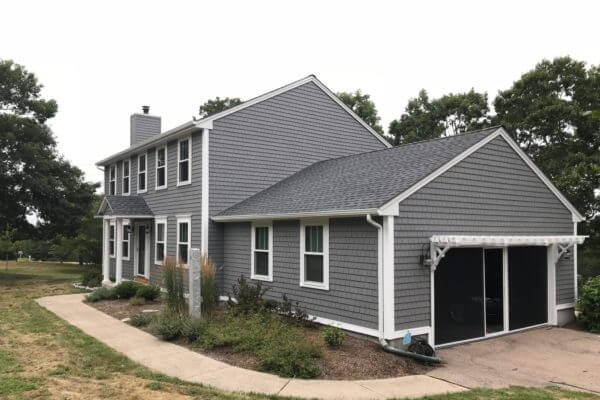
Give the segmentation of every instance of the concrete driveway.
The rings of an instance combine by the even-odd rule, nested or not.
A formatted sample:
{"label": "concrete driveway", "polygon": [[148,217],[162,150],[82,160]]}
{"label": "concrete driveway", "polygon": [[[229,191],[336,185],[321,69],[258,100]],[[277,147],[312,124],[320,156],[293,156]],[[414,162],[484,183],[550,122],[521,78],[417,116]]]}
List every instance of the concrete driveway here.
{"label": "concrete driveway", "polygon": [[541,328],[501,337],[439,350],[441,356],[447,364],[432,371],[428,375],[467,387],[505,387],[511,385],[537,386],[560,385],[573,390],[580,389],[600,393],[600,335],[564,328]]}

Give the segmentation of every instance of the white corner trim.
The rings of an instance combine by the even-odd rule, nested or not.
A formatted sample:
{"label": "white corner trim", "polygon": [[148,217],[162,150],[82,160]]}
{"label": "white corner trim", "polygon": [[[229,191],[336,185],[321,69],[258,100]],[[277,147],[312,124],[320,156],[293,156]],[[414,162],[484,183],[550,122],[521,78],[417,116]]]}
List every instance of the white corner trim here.
{"label": "white corner trim", "polygon": [[[262,221],[260,222],[253,222],[251,225],[251,229],[250,233],[251,237],[251,252],[250,256],[251,260],[251,267],[250,276],[252,280],[258,280],[272,282],[273,280],[273,227],[271,221]],[[268,228],[268,250],[266,251],[268,254],[268,275],[259,275],[255,273],[255,263],[256,239],[255,228],[265,227]]]}
{"label": "white corner trim", "polygon": [[394,252],[394,235],[395,231],[394,216],[385,216],[383,219],[383,290],[384,297],[383,304],[383,325],[384,337],[386,337],[395,330],[395,302],[394,271],[395,267]]}
{"label": "white corner trim", "polygon": [[[574,283],[573,281],[574,287],[574,297],[575,303],[578,299],[578,250],[577,243],[573,243],[573,261],[574,277],[573,275]],[[576,238],[577,236],[577,223],[575,220],[573,223],[573,234]]]}
{"label": "white corner trim", "polygon": [[423,327],[410,328],[402,330],[393,331],[389,334],[385,334],[385,339],[392,340],[398,339],[404,337],[407,332],[409,332],[413,335],[430,335],[431,331],[431,327],[427,326],[421,326]]}
{"label": "white corner trim", "polygon": [[568,303],[560,304],[556,305],[556,309],[557,311],[567,309],[575,308],[576,304],[575,302],[570,302],[572,303]]}
{"label": "white corner trim", "polygon": [[[309,220],[300,220],[300,223],[300,272],[300,286],[315,289],[324,290],[329,291],[329,219],[317,219]],[[323,226],[323,252],[318,254],[322,254],[323,260],[323,283],[305,280],[305,264],[304,260],[306,252],[305,249],[305,227],[308,226]],[[312,254],[318,255],[316,253],[308,253]]]}
{"label": "white corner trim", "polygon": [[201,254],[208,256],[209,234],[209,175],[209,159],[210,139],[209,141],[210,133],[209,128],[203,128],[201,136],[202,137],[201,162]]}

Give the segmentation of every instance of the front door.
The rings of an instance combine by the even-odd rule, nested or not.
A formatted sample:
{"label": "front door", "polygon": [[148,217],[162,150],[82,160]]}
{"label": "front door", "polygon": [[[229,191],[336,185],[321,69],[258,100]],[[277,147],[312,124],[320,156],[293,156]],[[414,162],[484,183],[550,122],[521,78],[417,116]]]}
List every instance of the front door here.
{"label": "front door", "polygon": [[146,228],[143,224],[138,227],[138,245],[137,264],[138,262],[137,270],[137,274],[140,275],[145,276],[146,250]]}

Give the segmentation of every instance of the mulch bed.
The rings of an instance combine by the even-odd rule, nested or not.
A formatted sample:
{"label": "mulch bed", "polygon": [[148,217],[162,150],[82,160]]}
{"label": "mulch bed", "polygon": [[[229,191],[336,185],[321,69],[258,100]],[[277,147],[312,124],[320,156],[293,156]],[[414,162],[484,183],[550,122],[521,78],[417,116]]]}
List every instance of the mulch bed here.
{"label": "mulch bed", "polygon": [[[378,343],[364,338],[348,334],[341,348],[337,349],[331,349],[324,345],[322,337],[318,328],[304,328],[303,333],[308,340],[322,347],[324,356],[318,361],[321,368],[321,374],[317,379],[348,380],[385,378],[419,374],[424,374],[435,367],[423,364],[414,360],[387,353],[382,350]],[[161,310],[163,306],[158,302],[148,302],[144,305],[138,306],[133,306],[126,300],[103,300],[89,305],[120,320],[128,318],[145,310]],[[180,340],[173,342],[216,359],[235,366],[250,369],[256,369],[257,361],[252,354],[236,352],[229,348],[219,348],[208,351],[200,350],[192,346],[184,340]]]}

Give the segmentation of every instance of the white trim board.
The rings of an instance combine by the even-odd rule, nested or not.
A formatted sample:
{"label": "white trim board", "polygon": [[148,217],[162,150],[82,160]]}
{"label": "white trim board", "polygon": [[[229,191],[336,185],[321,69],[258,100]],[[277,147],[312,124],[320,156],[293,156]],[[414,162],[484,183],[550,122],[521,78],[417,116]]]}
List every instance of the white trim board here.
{"label": "white trim board", "polygon": [[576,304],[575,302],[571,302],[573,303],[568,303],[560,304],[556,305],[556,310],[558,311],[562,310],[575,308]]}
{"label": "white trim board", "polygon": [[351,216],[363,216],[369,214],[378,214],[377,209],[358,209],[354,210],[334,210],[326,211],[304,212],[273,214],[255,214],[241,215],[219,216],[214,216],[210,218],[214,221],[221,222],[235,222],[269,219],[271,220],[276,219],[304,218],[321,217],[329,217],[342,216],[346,217]]}

